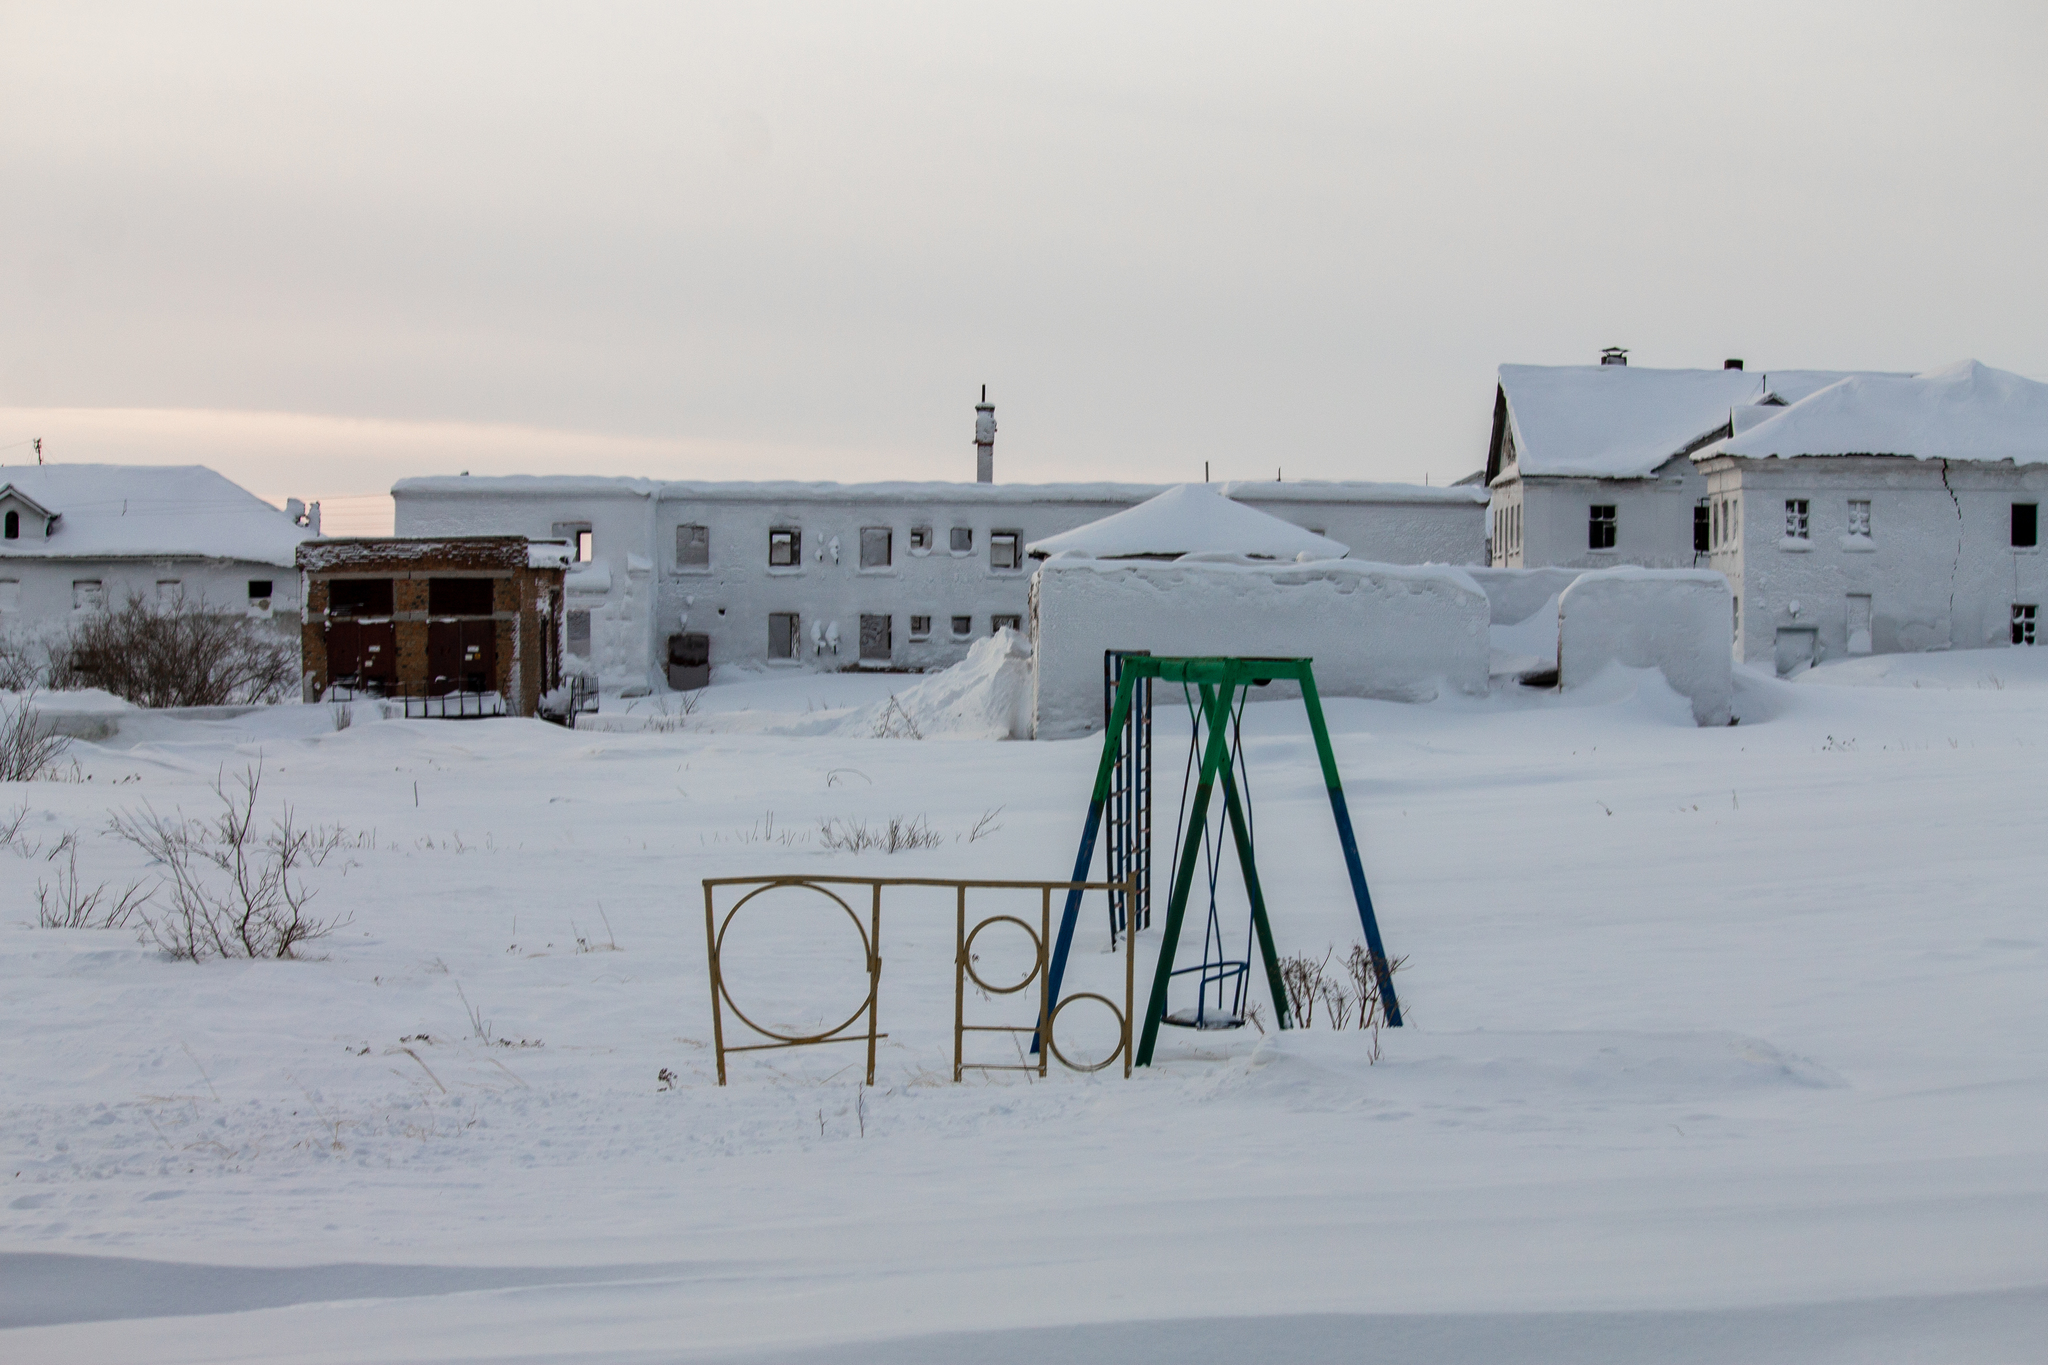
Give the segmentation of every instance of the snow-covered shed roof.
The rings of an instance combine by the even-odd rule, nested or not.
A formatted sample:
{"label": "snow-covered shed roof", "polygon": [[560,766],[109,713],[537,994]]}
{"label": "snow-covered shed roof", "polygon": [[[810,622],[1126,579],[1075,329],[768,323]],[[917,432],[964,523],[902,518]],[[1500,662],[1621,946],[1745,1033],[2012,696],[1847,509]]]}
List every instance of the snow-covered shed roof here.
{"label": "snow-covered shed roof", "polygon": [[1743,431],[1706,446],[1694,454],[1695,461],[1726,455],[1755,458],[1866,454],[1910,456],[1925,459],[2010,460],[2018,464],[2048,463],[2048,385],[1970,359],[1915,376],[1852,375],[1812,392]]}
{"label": "snow-covered shed roof", "polygon": [[200,557],[291,567],[297,546],[308,534],[279,510],[207,467],[80,464],[0,467],[0,498],[10,490],[46,510],[55,520],[46,538],[40,526],[23,528],[18,540],[0,539],[0,558],[45,557],[83,558]]}
{"label": "snow-covered shed roof", "polygon": [[1501,474],[1504,424],[1521,475],[1645,478],[1664,462],[1707,441],[1730,424],[1731,408],[1758,402],[1772,392],[1789,405],[1855,372],[1801,370],[1764,372],[1733,369],[1658,369],[1627,365],[1535,366],[1500,365],[1496,425],[1488,468],[1489,480]]}
{"label": "snow-covered shed roof", "polygon": [[1068,551],[1101,559],[1132,558],[1172,558],[1191,553],[1217,553],[1278,560],[1294,560],[1303,555],[1314,560],[1343,558],[1349,547],[1227,497],[1218,485],[1184,484],[1169,489],[1135,506],[1071,530],[1032,542],[1026,552],[1039,559]]}

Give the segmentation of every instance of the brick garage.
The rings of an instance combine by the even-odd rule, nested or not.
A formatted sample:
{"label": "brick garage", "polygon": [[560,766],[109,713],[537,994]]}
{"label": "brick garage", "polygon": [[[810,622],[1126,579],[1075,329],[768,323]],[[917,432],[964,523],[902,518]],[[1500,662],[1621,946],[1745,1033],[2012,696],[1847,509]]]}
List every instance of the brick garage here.
{"label": "brick garage", "polygon": [[305,698],[316,701],[336,688],[419,703],[420,715],[539,714],[541,698],[561,684],[564,578],[570,551],[565,543],[496,535],[492,537],[335,539],[304,543],[296,559],[304,580],[303,670]]}

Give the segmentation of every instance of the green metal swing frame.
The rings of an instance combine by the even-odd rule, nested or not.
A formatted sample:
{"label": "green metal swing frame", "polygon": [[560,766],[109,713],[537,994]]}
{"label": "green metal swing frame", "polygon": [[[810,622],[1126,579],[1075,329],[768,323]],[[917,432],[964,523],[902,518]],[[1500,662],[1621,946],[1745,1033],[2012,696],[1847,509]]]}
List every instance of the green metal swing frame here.
{"label": "green metal swing frame", "polygon": [[[1143,678],[1194,686],[1208,731],[1163,928],[1163,938],[1135,1060],[1139,1066],[1150,1066],[1165,1013],[1174,960],[1194,880],[1208,810],[1218,783],[1222,786],[1225,811],[1251,907],[1251,915],[1279,1028],[1293,1027],[1257,867],[1251,829],[1242,801],[1228,734],[1239,692],[1279,680],[1299,684],[1388,1026],[1401,1027],[1402,1017],[1356,842],[1309,658],[1171,657],[1125,654],[1072,881],[1083,882],[1091,865],[1119,751],[1119,739],[1129,719],[1136,687]],[[1056,1006],[1083,896],[1078,888],[1069,892],[1051,962],[1048,986]]]}

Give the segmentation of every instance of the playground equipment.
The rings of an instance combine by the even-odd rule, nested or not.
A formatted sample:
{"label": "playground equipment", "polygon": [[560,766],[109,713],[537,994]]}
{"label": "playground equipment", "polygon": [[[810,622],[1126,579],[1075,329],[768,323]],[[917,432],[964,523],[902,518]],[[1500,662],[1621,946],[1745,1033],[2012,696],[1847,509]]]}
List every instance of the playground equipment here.
{"label": "playground equipment", "polygon": [[[1140,743],[1128,734],[1137,705],[1145,707],[1144,757],[1149,760],[1150,682],[1180,683],[1194,721],[1189,760],[1193,788],[1183,786],[1182,817],[1176,821],[1175,871],[1156,968],[1134,1060],[1140,1066],[1151,1064],[1161,1024],[1226,1028],[1243,1022],[1252,940],[1256,941],[1279,1028],[1292,1027],[1256,861],[1248,786],[1242,782],[1241,715],[1250,688],[1281,679],[1299,684],[1388,1027],[1401,1027],[1402,1018],[1308,658],[1264,659],[1233,657],[1159,657],[1125,653],[1105,664],[1116,683],[1104,744],[1074,871],[1047,973],[1048,1015],[1055,1012],[1095,846],[1114,792],[1145,790],[1135,768]],[[1251,907],[1243,957],[1230,957],[1216,903],[1223,828],[1228,827]],[[1175,968],[1175,958],[1199,862],[1207,878],[1208,903],[1202,962],[1193,967]],[[1198,975],[1195,1006],[1168,1014],[1168,990],[1175,976]],[[1133,913],[1142,899],[1149,909],[1149,864],[1144,888],[1126,896],[1124,923],[1132,935],[1145,923]],[[1223,788],[1223,811],[1212,831],[1209,812],[1217,784]],[[1113,826],[1129,818],[1121,808],[1113,813],[1112,858],[1120,838]],[[1119,927],[1118,905],[1111,901],[1112,933]]]}

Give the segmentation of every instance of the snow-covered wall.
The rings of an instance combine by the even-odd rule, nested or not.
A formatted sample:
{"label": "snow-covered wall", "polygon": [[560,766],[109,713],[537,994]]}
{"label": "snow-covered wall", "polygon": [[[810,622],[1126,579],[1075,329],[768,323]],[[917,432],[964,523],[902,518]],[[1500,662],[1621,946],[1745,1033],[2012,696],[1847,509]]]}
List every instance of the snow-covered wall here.
{"label": "snow-covered wall", "polygon": [[1661,670],[1671,688],[1691,699],[1695,721],[1702,725],[1725,725],[1729,720],[1733,686],[1730,635],[1731,593],[1722,574],[1707,570],[1654,570],[1624,566],[1583,573],[1565,589],[1559,600],[1559,684],[1566,689],[1585,683],[1610,663]]}
{"label": "snow-covered wall", "polygon": [[[1663,568],[1687,568],[1695,566],[1694,510],[1699,498],[1706,495],[1706,480],[1687,457],[1673,457],[1648,477],[1603,479],[1582,477],[1507,477],[1493,491],[1498,520],[1511,512],[1519,518],[1520,545],[1506,545],[1496,536],[1492,564],[1512,568],[1559,566],[1602,568],[1624,563]],[[1596,550],[1590,544],[1590,511],[1595,504],[1615,507],[1615,546]]]}
{"label": "snow-covered wall", "polygon": [[[1070,738],[1099,731],[1103,722],[1103,658],[1107,649],[1147,650],[1158,655],[1228,655],[1314,658],[1318,689],[1326,695],[1429,701],[1446,687],[1481,695],[1487,690],[1489,605],[1464,569],[1336,561],[1289,565],[1201,562],[1144,563],[1057,559],[1045,562],[1033,582],[1035,738]],[[1270,695],[1289,695],[1292,685],[1275,683]]]}
{"label": "snow-covered wall", "polygon": [[1534,569],[1473,568],[1468,572],[1487,595],[1490,603],[1491,623],[1496,626],[1516,625],[1528,620],[1587,570],[1551,567]]}

